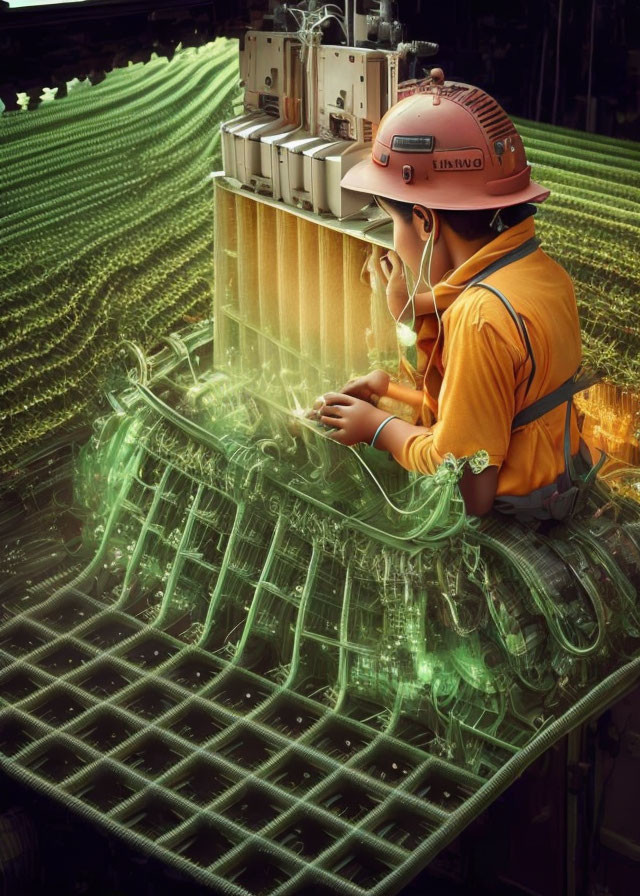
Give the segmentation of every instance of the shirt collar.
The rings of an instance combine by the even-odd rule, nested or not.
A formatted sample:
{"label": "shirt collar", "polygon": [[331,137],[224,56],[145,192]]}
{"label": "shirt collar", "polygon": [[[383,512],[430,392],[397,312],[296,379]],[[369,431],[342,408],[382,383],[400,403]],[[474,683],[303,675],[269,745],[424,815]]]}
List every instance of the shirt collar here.
{"label": "shirt collar", "polygon": [[434,285],[433,290],[438,310],[442,311],[449,307],[473,278],[490,265],[535,235],[535,227],[533,217],[529,216],[522,221],[506,230],[481,248],[461,265],[449,273],[438,283]]}

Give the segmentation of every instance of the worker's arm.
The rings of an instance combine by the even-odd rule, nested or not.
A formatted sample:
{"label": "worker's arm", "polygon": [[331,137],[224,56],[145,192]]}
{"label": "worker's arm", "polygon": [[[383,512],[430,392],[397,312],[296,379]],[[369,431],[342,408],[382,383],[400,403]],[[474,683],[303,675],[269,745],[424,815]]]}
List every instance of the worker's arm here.
{"label": "worker's arm", "polygon": [[423,391],[394,382],[390,382],[386,392],[385,396],[391,399],[405,403],[414,408],[421,408],[423,401]]}
{"label": "worker's arm", "polygon": [[[344,385],[339,394],[348,395],[374,404],[380,397],[386,397],[403,402],[415,408],[422,407],[422,391],[411,387],[392,382],[388,373],[382,370],[375,370],[368,374],[350,381]],[[322,402],[318,402],[319,407]]]}
{"label": "worker's arm", "polygon": [[[488,467],[481,473],[466,472],[461,483],[461,490],[469,512],[479,515],[488,512],[494,500],[499,469],[507,452],[514,413],[516,371],[525,359],[518,348],[501,334],[502,324],[508,328],[512,323],[508,317],[504,323],[502,305],[497,310],[492,296],[487,304],[486,294],[479,290],[479,295],[466,301],[449,316],[443,360],[445,372],[439,398],[439,418],[433,427],[416,426],[397,419],[390,420],[379,433],[375,442],[377,448],[391,452],[399,463],[407,469],[432,475],[448,453],[459,458],[472,456],[481,450],[488,454]],[[335,438],[346,444],[370,440],[378,427],[388,416],[382,411],[356,399],[334,393],[326,397],[326,416],[321,416],[322,422],[338,428]]]}
{"label": "worker's arm", "polygon": [[[384,424],[376,438],[375,447],[391,452],[398,459],[405,454],[407,444],[418,439],[422,452],[420,472],[433,473],[442,460],[432,448],[433,434],[431,428],[412,425],[397,418],[390,419],[388,414],[360,399],[340,393],[328,393],[325,398],[318,418],[323,424],[334,428],[333,438],[343,444],[354,444],[361,441],[370,442],[380,426]],[[492,507],[496,491],[498,466],[491,466],[476,475],[467,467],[460,482],[460,490],[468,513],[480,516],[486,514]]]}

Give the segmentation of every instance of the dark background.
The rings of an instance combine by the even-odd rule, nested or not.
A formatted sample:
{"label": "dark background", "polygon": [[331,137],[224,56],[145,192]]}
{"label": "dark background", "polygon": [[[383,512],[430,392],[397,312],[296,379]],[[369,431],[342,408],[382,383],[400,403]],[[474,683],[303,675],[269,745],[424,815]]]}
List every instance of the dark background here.
{"label": "dark background", "polygon": [[[524,774],[398,895],[401,896],[565,896],[565,844],[566,737],[526,770]],[[211,890],[198,885],[173,869],[131,847],[44,796],[23,787],[0,773],[0,860],[2,856],[2,833],[10,823],[20,848],[6,865],[4,878],[0,861],[0,896],[175,896],[214,896]],[[589,831],[581,827],[575,859],[580,885],[579,896],[629,896],[636,892],[637,876],[623,876],[622,890],[616,880],[612,889],[592,884],[598,876],[595,867],[590,874]]]}
{"label": "dark background", "polygon": [[[476,83],[494,95],[514,115],[632,140],[640,140],[640,4],[635,0],[474,0],[400,0],[396,5],[407,38],[439,42],[440,54],[428,63],[442,65],[447,77]],[[10,9],[6,0],[0,0],[0,97],[8,110],[15,109],[17,90],[29,92],[35,105],[43,87],[59,86],[59,97],[65,94],[67,79],[90,77],[95,83],[115,66],[148,59],[152,52],[171,57],[178,42],[196,46],[219,35],[240,36],[248,26],[260,27],[269,8],[269,0],[242,0],[230,3],[219,0],[90,0],[84,3],[62,3],[51,6]]]}

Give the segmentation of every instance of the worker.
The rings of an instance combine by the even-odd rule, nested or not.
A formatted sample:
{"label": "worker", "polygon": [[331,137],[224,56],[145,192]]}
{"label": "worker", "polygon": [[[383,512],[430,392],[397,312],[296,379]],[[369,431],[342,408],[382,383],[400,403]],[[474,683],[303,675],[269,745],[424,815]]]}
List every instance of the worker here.
{"label": "worker", "polygon": [[[406,469],[432,475],[447,455],[468,459],[459,485],[468,513],[481,516],[493,508],[525,520],[564,519],[574,511],[581,477],[591,469],[591,458],[581,438],[572,396],[588,383],[577,375],[581,357],[580,329],[573,286],[568,273],[539,247],[534,225],[535,204],[545,200],[550,192],[531,180],[522,141],[512,121],[496,101],[478,88],[445,81],[438,69],[424,90],[399,101],[383,116],[369,158],[355,165],[341,181],[344,188],[372,195],[393,220],[394,248],[379,266],[387,282],[387,301],[404,345],[415,342],[416,363],[412,387],[392,382],[388,374],[379,370],[346,384],[341,391],[327,394],[315,405],[316,418],[331,429],[331,437],[346,446],[365,441],[390,454]],[[417,408],[414,424],[375,406],[384,394]]]}

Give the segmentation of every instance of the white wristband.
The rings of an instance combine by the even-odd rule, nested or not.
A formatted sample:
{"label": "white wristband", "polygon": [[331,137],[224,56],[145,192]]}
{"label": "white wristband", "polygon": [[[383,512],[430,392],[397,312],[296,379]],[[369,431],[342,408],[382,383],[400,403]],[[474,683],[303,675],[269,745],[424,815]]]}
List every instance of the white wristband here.
{"label": "white wristband", "polygon": [[370,446],[374,447],[377,439],[383,429],[390,421],[394,419],[398,419],[397,415],[390,415],[382,421],[379,425],[372,438],[370,442]]}

